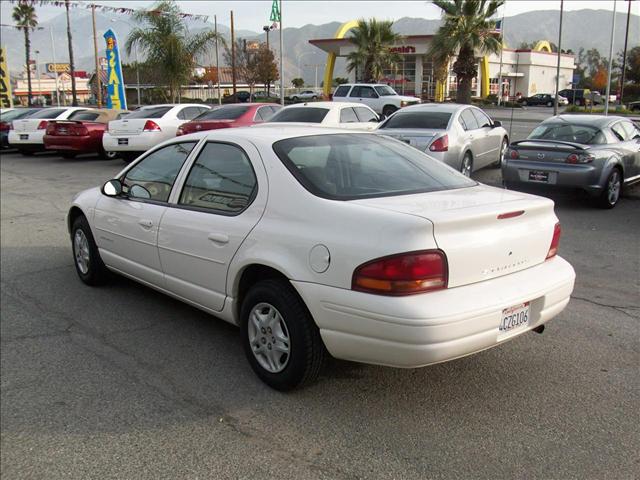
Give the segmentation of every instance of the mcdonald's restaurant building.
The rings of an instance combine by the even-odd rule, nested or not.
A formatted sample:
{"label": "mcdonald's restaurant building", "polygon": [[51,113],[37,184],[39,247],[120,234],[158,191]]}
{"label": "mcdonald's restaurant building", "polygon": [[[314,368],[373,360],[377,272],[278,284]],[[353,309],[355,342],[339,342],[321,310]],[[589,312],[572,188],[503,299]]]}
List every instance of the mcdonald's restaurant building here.
{"label": "mcdonald's restaurant building", "polygon": [[[502,53],[485,56],[478,55],[478,74],[472,83],[472,95],[478,97],[486,97],[491,94],[498,95],[500,76],[502,80],[502,95],[512,99],[519,94],[526,97],[539,93],[555,93],[557,54],[552,52],[548,42],[540,41],[533,49],[519,50],[504,48]],[[425,100],[441,101],[447,98],[455,98],[457,86],[457,78],[452,69],[455,58],[449,63],[449,74],[444,86],[434,80],[434,65],[428,53],[433,35],[410,35],[403,38],[402,43],[392,46],[392,50],[400,55],[401,61],[391,70],[385,71],[381,83],[389,84],[400,94],[417,96]],[[356,48],[344,34],[355,25],[349,21],[336,32],[336,38],[309,40],[310,43],[329,54],[324,78],[325,96],[329,93],[336,58],[345,57]],[[561,54],[560,61],[559,90],[571,88],[575,66],[573,54]],[[360,81],[359,71],[349,73],[349,82]]]}

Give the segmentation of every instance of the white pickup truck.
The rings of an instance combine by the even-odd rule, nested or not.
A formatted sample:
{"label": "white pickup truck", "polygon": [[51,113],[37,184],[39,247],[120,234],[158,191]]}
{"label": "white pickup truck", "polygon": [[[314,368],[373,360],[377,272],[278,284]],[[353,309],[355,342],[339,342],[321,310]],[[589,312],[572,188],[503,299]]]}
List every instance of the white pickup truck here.
{"label": "white pickup truck", "polygon": [[355,102],[362,103],[368,106],[378,114],[387,117],[397,110],[405,106],[421,103],[420,99],[416,97],[398,95],[390,86],[383,84],[343,84],[338,87],[334,93],[332,99],[335,102]]}

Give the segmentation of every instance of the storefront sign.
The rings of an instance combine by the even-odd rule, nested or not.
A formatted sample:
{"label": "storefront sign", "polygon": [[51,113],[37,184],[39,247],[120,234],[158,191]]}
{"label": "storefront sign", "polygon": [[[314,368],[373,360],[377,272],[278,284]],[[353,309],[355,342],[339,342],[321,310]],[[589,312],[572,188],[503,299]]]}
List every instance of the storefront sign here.
{"label": "storefront sign", "polygon": [[119,110],[126,109],[126,100],[122,70],[117,40],[114,31],[110,29],[104,34],[106,45],[107,69],[107,108]]}
{"label": "storefront sign", "polygon": [[70,72],[70,64],[68,63],[48,63],[47,62],[46,67],[47,72],[54,73],[61,73]]}
{"label": "storefront sign", "polygon": [[7,67],[6,56],[6,51],[4,47],[0,47],[0,107],[5,108],[9,108],[13,107],[13,102],[9,75],[9,71]]}
{"label": "storefront sign", "polygon": [[404,54],[411,53],[416,53],[416,48],[413,46],[401,46],[399,47],[394,47],[390,48],[390,52],[395,53],[400,53]]}

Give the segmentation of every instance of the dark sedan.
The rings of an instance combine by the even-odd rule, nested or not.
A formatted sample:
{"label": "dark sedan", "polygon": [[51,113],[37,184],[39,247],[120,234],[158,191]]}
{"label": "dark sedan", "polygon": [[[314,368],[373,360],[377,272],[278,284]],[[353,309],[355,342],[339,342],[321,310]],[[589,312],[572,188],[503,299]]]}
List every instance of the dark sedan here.
{"label": "dark sedan", "polygon": [[[555,95],[547,94],[535,94],[535,95],[528,97],[521,98],[518,102],[524,106],[546,106],[550,107],[554,105],[555,99]],[[560,105],[566,105],[569,103],[567,99],[559,94],[558,103]]]}
{"label": "dark sedan", "polygon": [[640,130],[628,119],[622,117],[594,115],[560,115],[546,120],[536,127],[526,140],[511,143],[502,161],[502,173],[505,184],[508,188],[515,188],[526,185],[535,185],[556,188],[567,187],[582,189],[597,199],[603,208],[612,208],[618,203],[623,186],[640,181]]}

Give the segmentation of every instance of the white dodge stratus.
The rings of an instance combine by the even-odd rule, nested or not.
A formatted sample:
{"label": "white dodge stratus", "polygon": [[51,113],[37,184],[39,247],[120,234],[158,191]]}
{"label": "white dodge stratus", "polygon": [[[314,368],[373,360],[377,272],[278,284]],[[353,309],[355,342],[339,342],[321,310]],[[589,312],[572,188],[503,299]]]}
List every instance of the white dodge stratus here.
{"label": "white dodge stratus", "polygon": [[386,137],[321,128],[276,126],[206,132],[175,138],[147,152],[103,186],[78,193],[67,216],[77,274],[89,286],[103,282],[110,271],[125,275],[240,326],[246,356],[256,374],[270,386],[284,391],[316,378],[327,352],[337,358],[396,367],[419,367],[468,355],[500,344],[530,330],[542,331],[543,324],[561,312],[570,300],[575,276],[573,268],[557,254],[561,229],[549,199],[481,185],[404,143]]}

